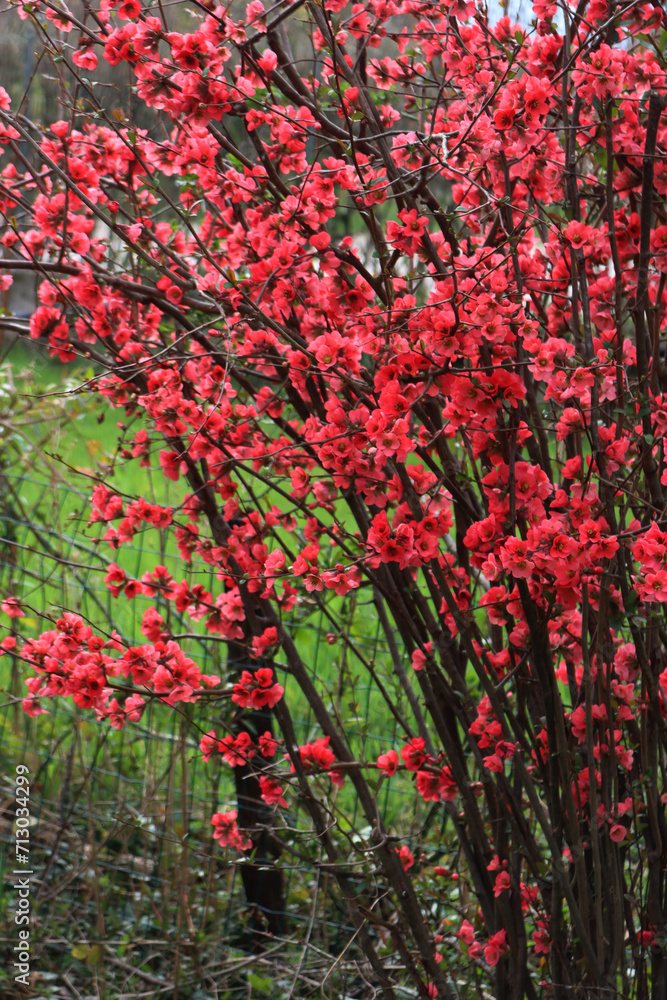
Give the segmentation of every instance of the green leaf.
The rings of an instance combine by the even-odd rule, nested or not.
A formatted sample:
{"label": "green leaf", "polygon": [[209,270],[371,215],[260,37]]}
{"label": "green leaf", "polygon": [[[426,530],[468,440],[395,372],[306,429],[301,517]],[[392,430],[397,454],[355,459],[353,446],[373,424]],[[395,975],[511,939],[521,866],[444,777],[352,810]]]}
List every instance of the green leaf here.
{"label": "green leaf", "polygon": [[72,957],[77,959],[83,961],[87,960],[91,948],[86,944],[78,944],[72,948],[71,953]]}
{"label": "green leaf", "polygon": [[100,964],[103,956],[103,950],[101,944],[96,944],[91,947],[85,960],[88,966],[96,966]]}
{"label": "green leaf", "polygon": [[636,611],[638,604],[638,596],[634,590],[630,590],[628,594],[627,598],[625,602],[625,611],[627,615],[632,615]]}
{"label": "green leaf", "polygon": [[248,982],[253,988],[263,995],[268,996],[272,994],[274,985],[273,980],[269,978],[264,978],[249,972],[248,977]]}

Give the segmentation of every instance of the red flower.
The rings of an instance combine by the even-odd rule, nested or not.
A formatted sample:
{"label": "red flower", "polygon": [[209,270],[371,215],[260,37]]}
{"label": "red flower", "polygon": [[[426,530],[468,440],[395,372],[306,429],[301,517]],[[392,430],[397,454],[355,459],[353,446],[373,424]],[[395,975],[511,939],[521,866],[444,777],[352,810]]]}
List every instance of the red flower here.
{"label": "red flower", "polygon": [[406,845],[402,845],[398,851],[399,856],[404,869],[407,870],[414,865],[415,861],[414,855]]}
{"label": "red flower", "polygon": [[415,737],[408,744],[401,749],[401,757],[407,770],[410,771],[417,771],[427,759],[427,755],[424,751],[424,739],[420,737]]}
{"label": "red flower", "polygon": [[211,822],[214,826],[213,838],[219,840],[221,846],[230,846],[242,851],[249,850],[252,846],[252,840],[240,831],[237,825],[237,813],[235,809],[224,813],[218,812],[212,816]]}
{"label": "red flower", "polygon": [[265,707],[273,708],[281,698],[284,692],[284,688],[274,681],[273,671],[268,668],[260,668],[253,674],[248,671],[243,671],[239,682],[234,684],[233,689],[232,700],[242,707],[250,707],[256,710]]}
{"label": "red flower", "polygon": [[26,616],[18,599],[14,597],[9,597],[0,604],[0,609],[6,614],[11,617],[17,618]]}
{"label": "red flower", "polygon": [[133,20],[137,18],[141,12],[142,8],[139,0],[121,0],[121,1],[116,11],[120,19]]}
{"label": "red flower", "polygon": [[258,741],[261,754],[265,757],[270,758],[274,756],[280,741],[276,739],[267,731],[259,737],[259,741]]}
{"label": "red flower", "polygon": [[114,562],[109,565],[108,570],[104,578],[104,582],[114,597],[118,597],[125,587],[126,581],[126,573]]}
{"label": "red flower", "polygon": [[378,768],[382,770],[386,775],[390,777],[396,773],[398,765],[398,755],[396,751],[392,749],[378,757],[377,762]]}
{"label": "red flower", "polygon": [[549,955],[551,944],[551,936],[544,922],[538,919],[538,928],[533,934],[532,939],[535,949],[536,954],[542,954]]}
{"label": "red flower", "polygon": [[333,752],[329,747],[330,737],[326,736],[318,739],[312,743],[307,743],[299,747],[300,754],[302,763],[305,768],[312,767],[320,769],[328,769],[335,761],[335,756]]}
{"label": "red flower", "polygon": [[183,464],[181,456],[172,451],[168,452],[161,450],[159,453],[159,460],[165,476],[175,482],[179,479],[181,468]]}
{"label": "red flower", "polygon": [[272,805],[276,804],[286,808],[288,804],[283,795],[283,787],[278,781],[266,776],[260,776],[259,780],[262,799],[268,804]]}
{"label": "red flower", "polygon": [[495,125],[498,130],[505,130],[511,128],[514,122],[515,108],[502,107],[494,112],[494,121]]}
{"label": "red flower", "polygon": [[503,929],[490,937],[487,943],[484,947],[484,958],[488,965],[495,966],[502,957],[508,953],[509,948],[506,942],[506,931]]}

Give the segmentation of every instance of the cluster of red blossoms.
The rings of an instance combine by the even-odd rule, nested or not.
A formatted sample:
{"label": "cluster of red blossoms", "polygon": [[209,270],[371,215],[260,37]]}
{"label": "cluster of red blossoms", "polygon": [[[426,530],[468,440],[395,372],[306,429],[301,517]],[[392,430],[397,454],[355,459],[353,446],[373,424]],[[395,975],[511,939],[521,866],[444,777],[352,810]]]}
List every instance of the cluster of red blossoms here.
{"label": "cluster of red blossoms", "polygon": [[[153,695],[169,705],[195,701],[202,692],[220,684],[220,677],[202,674],[195,662],[184,654],[177,642],[160,640],[141,646],[128,646],[116,632],[106,639],[98,634],[79,616],[66,612],[56,622],[56,628],[24,643],[20,648],[20,658],[36,672],[25,681],[30,694],[23,701],[23,707],[31,716],[45,712],[41,699],[56,696],[71,696],[76,705],[96,711],[98,718],[106,718],[114,728],[121,728],[129,721],[139,721],[147,701],[140,693]],[[119,703],[117,693],[128,686],[117,678],[127,679],[137,689]],[[18,650],[15,636],[7,636],[1,644],[6,652]]]}
{"label": "cluster of red blossoms", "polygon": [[[91,388],[122,413],[119,460],[152,469],[169,484],[170,505],[129,498],[102,481],[93,489],[90,524],[114,554],[103,581],[116,599],[148,598],[140,646],[66,613],[41,637],[21,637],[21,594],[2,595],[12,632],[1,645],[31,668],[25,709],[38,714],[46,697],[67,696],[118,726],[139,718],[147,698],[193,702],[219,681],[203,675],[164,625],[177,615],[190,632],[227,640],[249,658],[220,693],[234,703],[227,736],[204,735],[201,752],[255,773],[265,805],[287,808],[286,789],[313,788],[308,817],[348,900],[340,851],[378,890],[350,903],[361,926],[380,898],[417,995],[452,997],[449,961],[470,961],[492,995],[564,997],[568,990],[636,990],[663,975],[660,931],[667,923],[662,844],[666,840],[667,560],[667,372],[661,347],[667,326],[667,64],[662,50],[663,10],[649,2],[585,0],[575,7],[538,0],[522,25],[505,15],[493,24],[476,0],[321,0],[293,14],[313,49],[307,72],[291,55],[292,10],[254,0],[243,10],[198,7],[191,31],[181,32],[136,0],[101,0],[84,30],[53,0],[32,1],[18,11],[64,33],[56,53],[74,76],[104,62],[128,70],[151,129],[74,110],[42,131],[31,129],[0,88],[0,282],[9,291],[14,271],[31,269],[39,276],[38,303],[24,331],[63,362],[82,357],[99,365]],[[350,703],[311,671],[300,625],[312,610],[325,617],[345,687],[354,688],[352,661],[398,728],[394,747],[380,749],[340,706]],[[132,577],[123,551],[143,532],[157,532],[183,564],[182,580],[160,564]],[[298,746],[279,669],[312,709],[319,729]],[[238,730],[243,712],[273,712],[290,764],[271,761],[279,741]],[[388,783],[417,802],[414,821],[397,830],[388,819],[378,789]],[[220,843],[247,852],[250,841],[232,810],[212,818]],[[382,989],[389,990],[385,958],[369,935],[362,944]],[[347,799],[354,800],[372,834],[351,838]],[[385,643],[380,652],[363,637],[371,615]]]}

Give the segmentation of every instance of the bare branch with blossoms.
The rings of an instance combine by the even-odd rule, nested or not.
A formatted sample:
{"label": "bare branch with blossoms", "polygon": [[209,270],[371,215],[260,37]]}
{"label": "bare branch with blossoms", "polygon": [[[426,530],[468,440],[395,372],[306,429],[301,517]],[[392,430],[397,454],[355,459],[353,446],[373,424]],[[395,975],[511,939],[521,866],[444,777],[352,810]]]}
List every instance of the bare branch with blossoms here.
{"label": "bare branch with blossoms", "polygon": [[[665,311],[667,307],[667,63],[662,52],[663,8],[658,4],[585,0],[576,7],[535,0],[530,26],[490,18],[476,0],[329,0],[193,9],[193,31],[170,29],[168,12],[131,0],[92,2],[78,18],[62,3],[14,4],[77,87],[60,120],[42,129],[0,92],[1,287],[25,269],[40,277],[39,300],[26,332],[63,362],[86,357],[99,367],[89,388],[124,413],[122,458],[163,474],[178,500],[169,506],[122,494],[102,480],[92,490],[90,518],[116,555],[103,580],[115,600],[148,599],[141,646],[96,629],[68,611],[39,637],[21,638],[21,594],[3,595],[11,633],[1,642],[30,666],[25,711],[41,713],[51,697],[69,697],[119,729],[153,698],[174,706],[203,697],[229,704],[226,726],[201,734],[200,750],[234,770],[240,803],[213,816],[214,838],[246,861],[248,902],[251,872],[304,845],[284,818],[297,800],[307,812],[321,867],[337,879],[378,995],[452,998],[486,993],[499,998],[666,997],[667,591]],[[324,678],[310,668],[299,625],[311,608],[328,620],[329,641],[360,670],[401,731],[395,746],[369,756]],[[230,649],[227,683],[202,674],[161,613],[169,605]],[[99,62],[127,66],[149,128],[112,114],[89,78]],[[159,564],[133,577],[122,551],[143,531],[161,531],[182,557],[182,579]],[[425,818],[417,838],[387,822],[379,789],[388,782],[409,791]],[[379,624],[388,652],[385,663],[370,655],[354,626],[366,614]],[[291,709],[297,696],[307,702],[319,731],[300,743]],[[206,567],[218,585],[206,590],[195,574]],[[351,838],[357,810],[367,833]]]}

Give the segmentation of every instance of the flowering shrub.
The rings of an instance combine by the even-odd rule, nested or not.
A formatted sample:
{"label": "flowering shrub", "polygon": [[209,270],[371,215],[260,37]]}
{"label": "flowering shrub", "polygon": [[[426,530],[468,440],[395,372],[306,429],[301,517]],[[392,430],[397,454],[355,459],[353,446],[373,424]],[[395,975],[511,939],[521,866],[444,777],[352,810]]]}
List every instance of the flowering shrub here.
{"label": "flowering shrub", "polygon": [[[243,858],[271,863],[265,837],[280,828],[280,850],[302,855],[280,813],[299,797],[349,910],[376,989],[390,999],[406,981],[420,997],[499,997],[664,996],[667,637],[666,370],[661,344],[667,305],[667,120],[661,8],[645,3],[534,4],[530,25],[488,21],[485,6],[470,0],[327,0],[234,9],[197,4],[191,32],[176,31],[137,0],[92,4],[81,22],[58,3],[18,4],[88,96],[45,130],[26,119],[0,90],[2,287],[22,269],[39,275],[39,302],[25,332],[64,362],[83,356],[99,365],[92,385],[122,416],[122,456],[172,480],[178,498],[168,507],[95,485],[90,512],[114,556],[103,581],[115,599],[150,598],[137,647],[66,612],[39,638],[21,641],[21,594],[3,595],[11,632],[2,642],[29,666],[25,711],[42,712],[47,698],[66,695],[118,728],[140,716],[147,701],[229,700],[248,714],[230,715],[230,733],[203,735],[201,754],[220,759],[253,788],[257,811],[215,813],[215,838]],[[329,642],[356,660],[402,735],[379,755],[361,755],[325,682],[310,671],[292,624],[311,607],[329,617]],[[400,781],[454,832],[407,845],[384,820],[379,788]],[[228,679],[205,676],[171,634],[160,610],[169,605],[233,649]],[[86,76],[99,61],[127,66],[154,130],[109,115]],[[123,545],[152,528],[172,537],[184,563],[181,580],[159,564],[135,580],[123,566]],[[387,662],[366,658],[348,623],[356,608],[369,603],[389,646]],[[295,736],[286,681],[309,701],[319,732],[301,746]],[[336,789],[348,788],[368,827],[352,848]],[[309,36],[308,60],[292,55],[298,28]],[[211,592],[195,581],[204,566],[218,583]]]}

